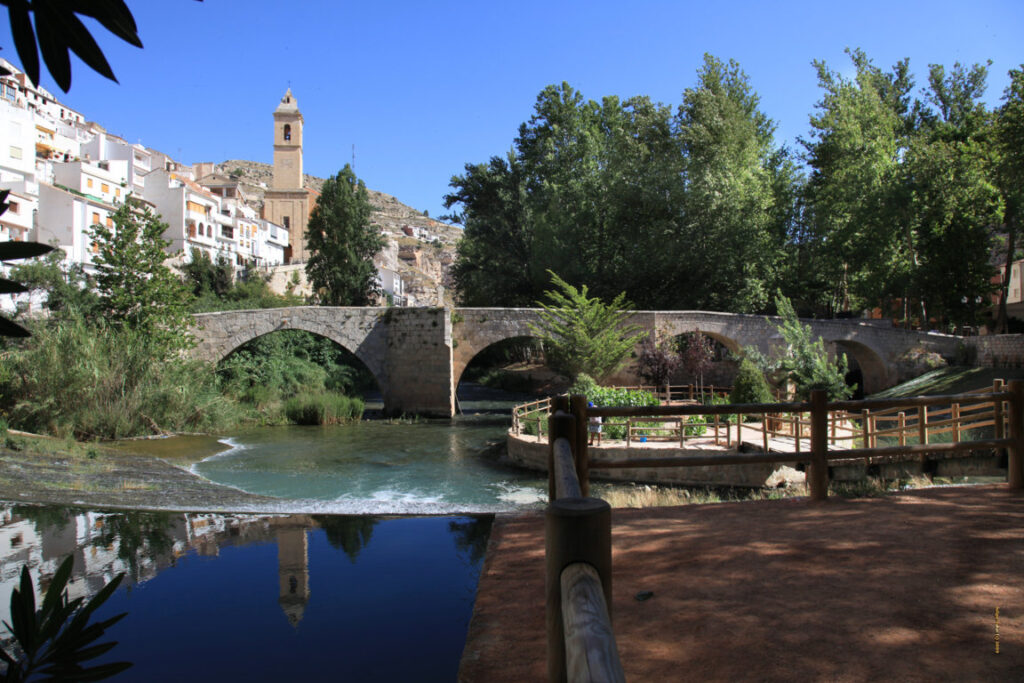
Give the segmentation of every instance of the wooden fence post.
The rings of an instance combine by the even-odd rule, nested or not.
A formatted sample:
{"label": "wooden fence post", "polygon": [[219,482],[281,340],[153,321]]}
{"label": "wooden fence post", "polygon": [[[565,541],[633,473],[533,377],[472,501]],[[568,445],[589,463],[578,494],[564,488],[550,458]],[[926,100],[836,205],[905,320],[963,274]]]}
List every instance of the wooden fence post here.
{"label": "wooden fence post", "polygon": [[1018,380],[1010,380],[1009,389],[1013,394],[1013,398],[1010,403],[1010,434],[1013,444],[1008,450],[1008,487],[1011,491],[1024,489],[1024,381]]}
{"label": "wooden fence post", "polygon": [[548,648],[548,681],[566,681],[566,659],[562,613],[561,574],[565,567],[576,562],[585,562],[594,567],[600,578],[610,618],[612,607],[611,525],[611,508],[607,502],[593,498],[566,498],[550,502],[545,518],[546,534],[546,601]]}
{"label": "wooden fence post", "polygon": [[[1004,400],[998,400],[993,403],[994,417],[994,434],[996,439],[1004,438],[1005,433],[1004,414]],[[995,379],[993,386],[993,393],[1000,393],[1004,391],[1004,383],[1002,379]]]}
{"label": "wooden fence post", "polygon": [[571,396],[571,410],[575,418],[576,438],[574,453],[575,466],[583,497],[589,496],[589,454],[588,450],[589,438],[588,430],[589,424],[587,412],[588,406],[587,397],[580,395]]}
{"label": "wooden fence post", "polygon": [[811,408],[810,414],[811,430],[811,463],[807,476],[809,483],[811,500],[820,501],[827,499],[828,491],[827,438],[827,393],[822,390],[812,390],[810,398]]}
{"label": "wooden fence post", "polygon": [[959,443],[961,439],[960,407],[959,403],[953,403],[951,407],[951,418],[953,422],[953,443]]}
{"label": "wooden fence post", "polygon": [[[871,448],[870,437],[870,412],[865,408],[862,412],[862,448],[867,449]],[[870,456],[864,456],[865,464],[870,466]]]}
{"label": "wooden fence post", "polygon": [[549,501],[554,501],[556,497],[555,486],[554,444],[557,439],[564,438],[568,440],[575,459],[577,452],[575,418],[569,411],[569,397],[560,396],[555,399],[552,408],[552,412],[548,420],[548,439],[549,443],[548,456]]}

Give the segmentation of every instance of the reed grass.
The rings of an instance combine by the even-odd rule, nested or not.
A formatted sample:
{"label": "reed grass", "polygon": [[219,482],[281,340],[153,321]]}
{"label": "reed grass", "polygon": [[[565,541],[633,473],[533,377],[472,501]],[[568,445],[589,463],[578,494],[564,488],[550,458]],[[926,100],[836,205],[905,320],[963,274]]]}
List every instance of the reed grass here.
{"label": "reed grass", "polygon": [[325,425],[342,423],[361,419],[364,407],[362,399],[349,397],[332,392],[322,392],[297,396],[288,399],[284,404],[284,412],[289,422],[301,425]]}

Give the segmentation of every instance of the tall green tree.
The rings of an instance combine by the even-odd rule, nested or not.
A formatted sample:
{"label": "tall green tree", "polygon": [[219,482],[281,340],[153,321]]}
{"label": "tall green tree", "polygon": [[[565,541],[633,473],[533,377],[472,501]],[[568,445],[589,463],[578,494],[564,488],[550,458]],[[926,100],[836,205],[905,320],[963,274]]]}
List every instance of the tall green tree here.
{"label": "tall green tree", "polygon": [[356,177],[350,166],[346,165],[339,173],[325,181],[318,202],[311,213],[306,233],[307,246],[311,253],[306,266],[307,275],[312,285],[316,299],[321,305],[344,306],[361,306],[372,305],[379,290],[373,258],[385,245],[377,227],[370,223],[371,208],[365,184]]}
{"label": "tall green tree", "polygon": [[487,164],[467,164],[464,175],[452,179],[453,192],[445,197],[445,206],[450,209],[457,204],[463,206],[463,212],[452,217],[464,226],[463,237],[458,244],[458,257],[451,271],[463,306],[529,306],[536,297],[531,274],[533,249],[532,230],[521,161],[512,152],[505,158],[493,156]]}
{"label": "tall green tree", "polygon": [[699,293],[693,304],[704,309],[746,312],[765,310],[785,239],[775,228],[773,176],[778,162],[773,138],[774,124],[759,108],[759,99],[736,61],[725,62],[706,54],[696,87],[685,90],[678,114],[679,131],[685,162],[686,193],[679,243],[685,245],[689,256],[680,272],[686,279],[679,283],[679,290]]}
{"label": "tall green tree", "polygon": [[995,180],[1002,194],[1004,206],[1005,255],[1003,259],[1005,275],[1001,284],[996,327],[997,332],[1008,332],[1006,310],[1009,281],[1013,261],[1018,257],[1021,225],[1024,220],[1024,135],[1024,64],[1022,68],[1009,70],[1010,83],[1004,92],[1003,103],[997,112],[995,140],[998,161],[996,169]]}
{"label": "tall green tree", "polygon": [[622,291],[641,308],[709,307],[753,311],[765,305],[775,269],[772,262],[785,241],[792,210],[777,203],[793,199],[785,175],[793,176],[793,167],[772,141],[772,124],[758,109],[758,98],[735,63],[725,64],[708,56],[697,87],[686,92],[679,114],[647,97],[588,99],[566,83],[546,87],[538,96],[531,119],[521,125],[508,158],[494,157],[487,165],[467,165],[465,174],[452,178],[447,207],[459,206],[466,229],[454,271],[461,301],[475,305],[524,305],[539,297],[549,285],[547,270],[557,270],[575,288],[587,283],[594,295],[610,300]]}
{"label": "tall green tree", "polygon": [[996,229],[1003,223],[1004,203],[995,181],[997,159],[992,115],[983,102],[988,66],[976,64],[968,68],[958,63],[949,71],[940,65],[931,65],[920,127],[903,159],[901,180],[907,196],[908,224],[917,242],[917,258],[910,273],[912,287],[921,303],[923,316],[948,325],[960,325],[975,322],[982,304],[988,305],[988,295],[994,290],[991,281],[997,270],[990,264],[997,248]]}
{"label": "tall green tree", "polygon": [[192,321],[189,311],[192,296],[186,285],[163,263],[167,257],[165,250],[171,243],[162,237],[168,226],[146,206],[129,199],[111,215],[112,225],[96,224],[88,230],[97,250],[93,260],[97,269],[96,286],[102,311],[108,319],[141,333],[141,338],[148,339],[157,356],[170,356],[194,343],[188,331]]}
{"label": "tall green tree", "polygon": [[900,61],[888,73],[879,68],[860,50],[847,50],[856,72],[852,78],[845,77],[820,61],[813,62],[823,94],[811,119],[811,136],[802,142],[810,173],[804,197],[809,234],[815,249],[807,264],[818,267],[818,305],[828,313],[857,310],[884,302],[895,291],[906,292],[908,267],[916,258],[916,246],[906,218],[899,215],[906,199],[897,192],[901,158],[909,145],[918,112],[909,99],[913,85],[907,60]]}

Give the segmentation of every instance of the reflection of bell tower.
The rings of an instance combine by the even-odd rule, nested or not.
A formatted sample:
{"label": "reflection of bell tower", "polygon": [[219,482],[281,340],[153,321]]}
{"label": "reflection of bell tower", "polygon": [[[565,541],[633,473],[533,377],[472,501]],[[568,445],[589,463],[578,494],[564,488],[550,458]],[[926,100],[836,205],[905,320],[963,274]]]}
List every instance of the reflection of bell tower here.
{"label": "reflection of bell tower", "polygon": [[285,228],[289,234],[289,247],[285,259],[290,262],[304,262],[307,258],[304,235],[311,206],[310,191],[304,188],[302,139],[303,135],[303,117],[289,88],[274,112],[274,164],[271,188],[265,192],[263,217]]}
{"label": "reflection of bell tower", "polygon": [[284,526],[277,528],[277,539],[279,566],[279,604],[293,627],[297,627],[302,618],[309,599],[309,578],[307,528],[303,526]]}

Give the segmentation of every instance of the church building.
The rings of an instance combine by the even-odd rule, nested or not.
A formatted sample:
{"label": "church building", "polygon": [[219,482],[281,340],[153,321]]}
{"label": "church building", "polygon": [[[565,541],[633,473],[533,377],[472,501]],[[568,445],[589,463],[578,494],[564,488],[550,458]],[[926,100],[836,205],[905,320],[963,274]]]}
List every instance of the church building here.
{"label": "church building", "polygon": [[302,148],[303,117],[289,88],[273,114],[274,124],[274,154],[272,187],[265,192],[263,214],[265,219],[284,227],[289,232],[289,247],[285,255],[286,263],[304,263],[308,258],[305,237],[309,216],[317,197],[317,192],[304,187]]}

